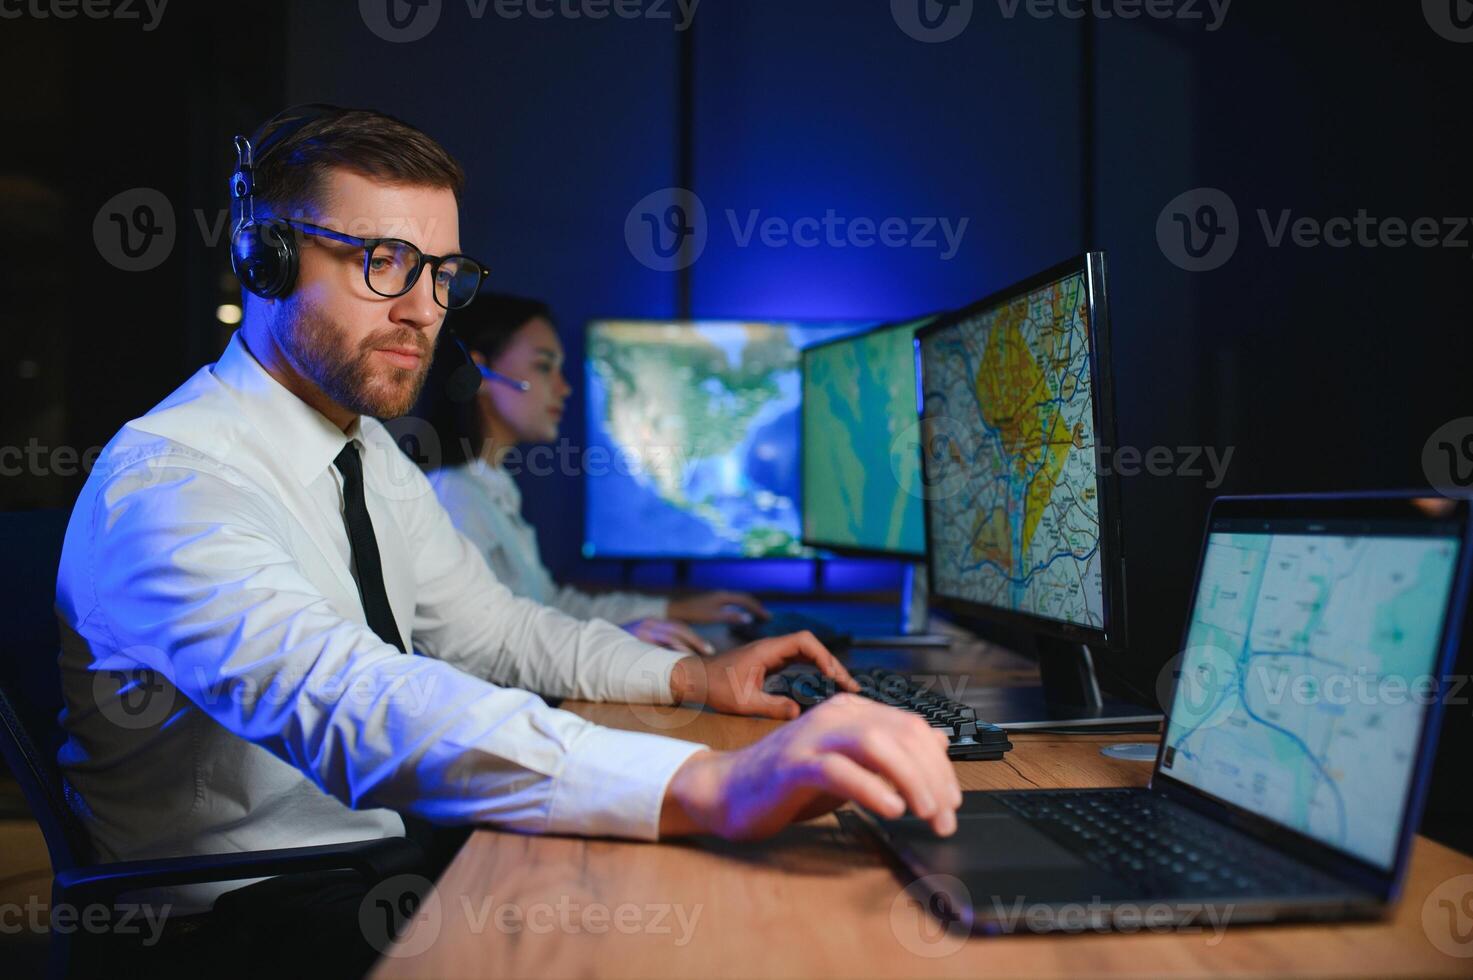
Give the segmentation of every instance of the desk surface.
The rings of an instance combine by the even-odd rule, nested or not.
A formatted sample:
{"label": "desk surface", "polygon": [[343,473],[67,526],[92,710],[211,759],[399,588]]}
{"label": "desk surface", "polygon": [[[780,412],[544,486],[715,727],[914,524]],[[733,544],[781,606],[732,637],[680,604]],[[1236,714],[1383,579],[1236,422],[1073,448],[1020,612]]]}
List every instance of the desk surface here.
{"label": "desk surface", "polygon": [[[486,830],[474,832],[410,927],[373,972],[374,979],[488,977],[854,977],[863,976],[1030,977],[1230,975],[1375,976],[1473,975],[1473,959],[1449,955],[1435,944],[1473,955],[1473,936],[1459,945],[1449,915],[1461,903],[1473,902],[1473,859],[1419,837],[1403,900],[1386,922],[1337,926],[1260,926],[1201,933],[951,938],[921,913],[877,854],[845,836],[832,816],[790,829],[766,843],[737,845],[713,840],[656,844],[522,836]],[[1099,746],[1141,737],[1014,735],[1015,749],[1001,762],[958,763],[961,784],[968,789],[1144,785],[1151,765],[1100,756]],[[741,747],[770,730],[775,722],[621,705],[568,704],[568,708],[603,725],[648,731],[657,729],[718,748]]]}

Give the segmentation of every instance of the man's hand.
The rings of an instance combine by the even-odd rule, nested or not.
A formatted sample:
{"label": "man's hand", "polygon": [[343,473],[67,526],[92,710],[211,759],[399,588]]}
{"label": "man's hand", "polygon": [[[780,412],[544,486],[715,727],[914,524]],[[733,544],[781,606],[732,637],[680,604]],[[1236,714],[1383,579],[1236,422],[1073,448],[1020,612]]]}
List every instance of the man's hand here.
{"label": "man's hand", "polygon": [[660,835],[713,834],[733,840],[767,838],[789,824],[818,816],[852,800],[887,818],[897,818],[907,810],[930,823],[936,834],[947,837],[957,829],[955,812],[963,800],[954,769],[946,754],[947,736],[931,728],[918,716],[853,696],[838,695],[745,749],[732,752],[700,752],[678,768],[668,787],[661,812]]}
{"label": "man's hand", "polygon": [[772,616],[756,598],[746,593],[723,591],[715,591],[670,600],[667,607],[667,617],[696,624],[752,622],[753,617],[764,620]]}
{"label": "man's hand", "polygon": [[715,648],[684,623],[654,618],[644,619],[622,624],[621,628],[638,638],[646,642],[680,652],[684,652],[709,656],[715,653]]}
{"label": "man's hand", "polygon": [[765,693],[764,684],[769,674],[793,662],[811,662],[842,691],[858,692],[858,684],[830,652],[808,631],[757,641],[710,658],[690,657],[677,662],[671,674],[672,695],[677,703],[704,704],[720,712],[788,720],[799,716],[799,706],[791,699]]}

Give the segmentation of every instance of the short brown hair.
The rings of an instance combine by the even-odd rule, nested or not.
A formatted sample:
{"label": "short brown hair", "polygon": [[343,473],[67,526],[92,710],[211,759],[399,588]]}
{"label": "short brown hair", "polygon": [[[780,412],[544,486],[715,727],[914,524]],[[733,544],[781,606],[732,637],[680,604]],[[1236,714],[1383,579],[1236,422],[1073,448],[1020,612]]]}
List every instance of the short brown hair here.
{"label": "short brown hair", "polygon": [[265,150],[255,156],[256,209],[261,216],[283,216],[293,209],[305,209],[321,205],[325,179],[331,169],[342,169],[389,183],[450,189],[459,202],[466,178],[460,165],[439,143],[421,131],[389,115],[370,110],[315,106],[307,108],[316,116],[274,143],[271,134],[296,125],[304,113],[287,113],[271,120],[252,142]]}

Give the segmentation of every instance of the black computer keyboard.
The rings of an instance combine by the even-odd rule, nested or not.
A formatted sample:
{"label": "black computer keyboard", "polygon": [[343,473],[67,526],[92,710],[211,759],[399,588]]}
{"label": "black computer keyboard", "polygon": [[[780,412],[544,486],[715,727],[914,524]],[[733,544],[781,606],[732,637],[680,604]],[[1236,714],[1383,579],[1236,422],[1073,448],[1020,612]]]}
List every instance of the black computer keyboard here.
{"label": "black computer keyboard", "polygon": [[[955,760],[977,761],[998,760],[1013,747],[1003,730],[976,717],[975,710],[945,696],[933,693],[896,672],[882,669],[854,672],[861,695],[885,704],[922,715],[933,728],[942,730],[949,736],[948,756]],[[805,711],[834,695],[838,689],[833,681],[817,673],[807,672],[795,673],[785,672],[769,677],[765,691],[790,697]]]}
{"label": "black computer keyboard", "polygon": [[1313,895],[1337,886],[1330,880],[1272,850],[1158,796],[1137,790],[1087,790],[1081,791],[994,793],[989,795],[1026,818],[1030,824],[1114,876],[1140,885],[1148,895],[1163,897],[1185,894],[1240,895]]}
{"label": "black computer keyboard", "polygon": [[830,651],[847,649],[854,638],[851,633],[840,631],[829,623],[801,613],[791,612],[778,612],[769,619],[731,625],[730,630],[734,637],[744,642],[748,642],[786,635],[806,630],[812,633]]}

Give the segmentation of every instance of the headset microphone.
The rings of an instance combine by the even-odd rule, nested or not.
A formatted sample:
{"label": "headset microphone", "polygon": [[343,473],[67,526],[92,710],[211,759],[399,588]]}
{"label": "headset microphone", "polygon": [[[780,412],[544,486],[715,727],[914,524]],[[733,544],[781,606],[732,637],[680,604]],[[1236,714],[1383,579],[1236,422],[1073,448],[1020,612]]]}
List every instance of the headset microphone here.
{"label": "headset microphone", "polygon": [[486,367],[477,365],[480,375],[487,380],[497,382],[524,393],[530,390],[531,386],[529,382],[515,379]]}
{"label": "headset microphone", "polygon": [[524,393],[531,389],[530,382],[515,379],[480,365],[475,362],[466,346],[451,327],[447,324],[445,328],[446,335],[461,353],[463,361],[452,370],[445,382],[444,391],[447,398],[454,404],[465,404],[473,399],[484,380],[494,381]]}

